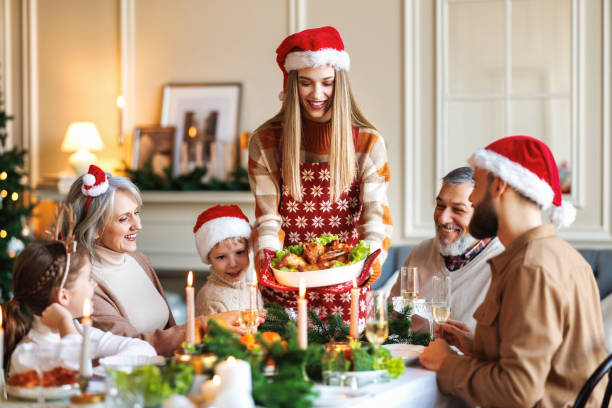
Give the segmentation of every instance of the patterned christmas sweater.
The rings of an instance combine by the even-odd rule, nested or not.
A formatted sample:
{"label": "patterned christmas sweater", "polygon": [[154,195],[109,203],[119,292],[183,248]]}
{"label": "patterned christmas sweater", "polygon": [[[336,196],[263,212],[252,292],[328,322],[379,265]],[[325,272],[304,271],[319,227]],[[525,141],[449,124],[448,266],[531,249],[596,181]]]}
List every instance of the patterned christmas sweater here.
{"label": "patterned christmas sweater", "polygon": [[[357,165],[357,177],[360,187],[360,198],[362,209],[357,225],[360,239],[365,240],[373,251],[379,248],[383,250],[379,257],[380,265],[384,262],[391,242],[392,224],[387,197],[387,189],[390,178],[390,174],[384,138],[374,129],[360,128],[355,146]],[[278,128],[272,125],[254,134],[249,143],[249,156],[248,169],[250,186],[255,196],[255,220],[253,241],[255,255],[265,248],[276,250],[282,249],[285,238],[285,232],[282,228],[282,219],[278,209],[282,195],[280,179],[281,166],[279,148],[280,131],[274,131]],[[302,163],[329,162],[331,126],[331,121],[323,124],[302,119],[303,127],[301,158]],[[320,215],[315,209],[313,216]],[[342,205],[338,202],[331,205]],[[306,202],[297,205],[307,205]]]}

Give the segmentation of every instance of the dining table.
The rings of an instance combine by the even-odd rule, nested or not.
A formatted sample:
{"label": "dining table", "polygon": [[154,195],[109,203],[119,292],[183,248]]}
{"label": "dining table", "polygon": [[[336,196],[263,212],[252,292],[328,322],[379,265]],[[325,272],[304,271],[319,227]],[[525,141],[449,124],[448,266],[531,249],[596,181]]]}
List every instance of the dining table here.
{"label": "dining table", "polygon": [[[406,407],[433,408],[451,408],[471,407],[466,403],[458,398],[440,393],[437,386],[435,372],[427,370],[420,366],[417,361],[405,367],[405,371],[400,377],[382,382],[369,384],[358,388],[331,386],[316,384],[315,389],[319,392],[319,396],[314,400],[313,408],[336,407],[366,408],[377,407],[383,408]],[[32,401],[12,401],[0,400],[0,407],[15,408],[34,408],[38,406]],[[51,408],[67,408],[71,405],[67,401],[48,401],[45,406]]]}

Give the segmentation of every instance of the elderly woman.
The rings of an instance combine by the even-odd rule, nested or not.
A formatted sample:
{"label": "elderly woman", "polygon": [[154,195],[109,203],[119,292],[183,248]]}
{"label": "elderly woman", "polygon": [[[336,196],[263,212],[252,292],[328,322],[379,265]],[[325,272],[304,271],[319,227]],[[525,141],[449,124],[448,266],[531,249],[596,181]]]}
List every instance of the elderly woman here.
{"label": "elderly woman", "polygon": [[[110,176],[92,164],[88,173],[76,180],[71,187],[67,199],[77,217],[77,223],[74,233],[76,241],[90,252],[94,277],[97,283],[93,300],[93,323],[95,327],[120,335],[140,338],[148,341],[160,355],[171,355],[185,339],[185,325],[176,325],[159,280],[148,258],[137,250],[136,240],[138,232],[142,229],[140,218],[141,197],[138,188],[126,178]],[[229,312],[216,316],[224,320],[235,321],[235,314]],[[204,326],[206,318],[198,316],[200,323]]]}

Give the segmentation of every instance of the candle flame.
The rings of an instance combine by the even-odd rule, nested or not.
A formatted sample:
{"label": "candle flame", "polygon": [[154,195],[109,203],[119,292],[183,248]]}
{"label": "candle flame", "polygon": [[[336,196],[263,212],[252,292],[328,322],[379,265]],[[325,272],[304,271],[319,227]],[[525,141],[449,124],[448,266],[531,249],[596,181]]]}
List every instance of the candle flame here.
{"label": "candle flame", "polygon": [[303,277],[300,278],[299,287],[299,297],[302,299],[306,298],[305,297],[305,278]]}
{"label": "candle flame", "polygon": [[124,107],[124,98],[122,96],[118,96],[116,100],[117,107],[121,109]]}
{"label": "candle flame", "polygon": [[197,128],[194,126],[190,126],[188,130],[188,134],[190,138],[195,138],[197,135]]}
{"label": "candle flame", "polygon": [[221,377],[220,376],[215,374],[212,379],[212,384],[215,385],[220,385],[221,381]]}
{"label": "candle flame", "polygon": [[352,280],[353,284],[353,288],[356,289],[357,287],[356,279],[354,277]]}
{"label": "candle flame", "polygon": [[90,298],[85,298],[83,304],[83,317],[89,318],[91,315],[92,307]]}
{"label": "candle flame", "polygon": [[230,365],[234,365],[236,362],[236,360],[234,356],[229,356],[227,359],[227,363]]}
{"label": "candle flame", "polygon": [[193,283],[193,272],[190,270],[188,274],[187,281],[188,286],[191,287],[192,287]]}

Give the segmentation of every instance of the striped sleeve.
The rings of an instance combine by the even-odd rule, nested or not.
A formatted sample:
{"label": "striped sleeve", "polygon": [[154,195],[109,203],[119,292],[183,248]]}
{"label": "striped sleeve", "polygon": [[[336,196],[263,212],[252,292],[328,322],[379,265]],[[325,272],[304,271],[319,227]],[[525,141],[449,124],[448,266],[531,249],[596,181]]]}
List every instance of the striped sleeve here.
{"label": "striped sleeve", "polygon": [[387,191],[390,180],[390,172],[387,157],[387,153],[383,137],[375,131],[370,129],[360,129],[357,145],[357,157],[361,191],[362,212],[358,225],[359,237],[366,241],[373,251],[381,247],[382,252],[379,258],[381,266],[386,258],[391,242],[391,236],[393,228],[387,196]]}
{"label": "striped sleeve", "polygon": [[280,172],[278,164],[277,142],[274,133],[271,129],[264,129],[252,136],[249,145],[248,173],[250,186],[255,198],[255,218],[253,238],[254,254],[258,254],[265,248],[276,250],[281,250],[284,239],[284,233],[281,229],[281,217],[278,210],[280,197]]}

